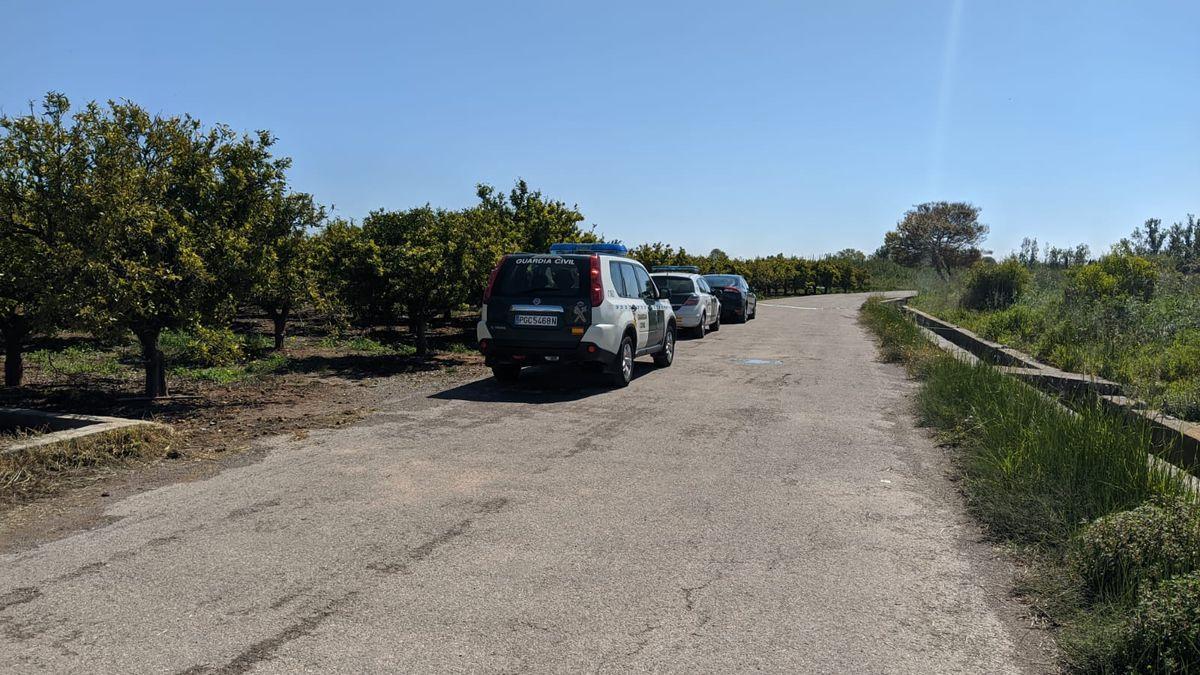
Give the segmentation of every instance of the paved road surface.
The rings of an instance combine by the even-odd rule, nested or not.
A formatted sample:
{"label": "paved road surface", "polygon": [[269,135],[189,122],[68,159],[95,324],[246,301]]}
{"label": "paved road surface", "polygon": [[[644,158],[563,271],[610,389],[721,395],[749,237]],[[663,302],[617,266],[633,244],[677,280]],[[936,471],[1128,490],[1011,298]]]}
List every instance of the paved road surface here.
{"label": "paved road surface", "polygon": [[629,389],[573,388],[562,371],[536,374],[512,389],[482,379],[442,392],[402,390],[380,411],[356,426],[267,441],[266,457],[203,481],[162,487],[113,505],[109,525],[0,559],[0,671],[287,673],[301,671],[553,671],[1026,672],[1039,670],[1015,644],[1034,639],[1017,626],[1017,611],[1005,597],[1009,570],[978,537],[945,475],[945,458],[904,412],[911,386],[898,366],[876,363],[874,347],[855,319],[859,295],[764,301],[754,322],[681,344],[675,366],[663,371],[644,364]]}

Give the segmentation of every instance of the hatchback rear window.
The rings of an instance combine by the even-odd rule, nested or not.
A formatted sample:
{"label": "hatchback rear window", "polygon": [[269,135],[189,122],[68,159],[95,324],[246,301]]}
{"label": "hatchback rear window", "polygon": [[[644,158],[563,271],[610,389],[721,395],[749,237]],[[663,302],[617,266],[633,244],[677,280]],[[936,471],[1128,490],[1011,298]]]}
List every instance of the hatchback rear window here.
{"label": "hatchback rear window", "polygon": [[587,259],[580,259],[546,256],[511,256],[505,262],[497,278],[494,294],[504,296],[527,296],[570,297],[583,296],[585,288],[580,280],[588,277]]}
{"label": "hatchback rear window", "polygon": [[733,275],[706,275],[705,278],[710,285],[714,287],[740,287],[740,277]]}
{"label": "hatchback rear window", "polygon": [[670,294],[674,295],[687,294],[691,294],[695,292],[695,286],[693,282],[690,278],[682,277],[676,277],[661,275],[652,275],[652,277],[660,289],[667,289]]}

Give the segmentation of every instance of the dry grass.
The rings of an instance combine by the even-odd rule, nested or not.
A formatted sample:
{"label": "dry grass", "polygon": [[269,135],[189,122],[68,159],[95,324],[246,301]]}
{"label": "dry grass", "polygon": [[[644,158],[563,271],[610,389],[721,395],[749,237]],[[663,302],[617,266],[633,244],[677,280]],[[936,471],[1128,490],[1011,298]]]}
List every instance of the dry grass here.
{"label": "dry grass", "polygon": [[171,452],[173,436],[168,428],[146,425],[139,425],[0,454],[0,502],[11,502],[26,498],[50,493],[81,478],[93,476],[100,470],[127,466],[160,458]]}

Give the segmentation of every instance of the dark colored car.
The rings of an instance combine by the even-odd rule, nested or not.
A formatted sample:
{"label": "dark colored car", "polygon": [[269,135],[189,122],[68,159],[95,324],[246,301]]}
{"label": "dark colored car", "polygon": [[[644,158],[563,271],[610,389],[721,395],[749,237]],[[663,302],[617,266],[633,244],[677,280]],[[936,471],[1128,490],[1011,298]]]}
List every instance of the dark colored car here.
{"label": "dark colored car", "polygon": [[721,302],[722,314],[722,321],[741,323],[755,318],[756,314],[757,298],[745,279],[741,275],[727,274],[710,274],[703,277]]}

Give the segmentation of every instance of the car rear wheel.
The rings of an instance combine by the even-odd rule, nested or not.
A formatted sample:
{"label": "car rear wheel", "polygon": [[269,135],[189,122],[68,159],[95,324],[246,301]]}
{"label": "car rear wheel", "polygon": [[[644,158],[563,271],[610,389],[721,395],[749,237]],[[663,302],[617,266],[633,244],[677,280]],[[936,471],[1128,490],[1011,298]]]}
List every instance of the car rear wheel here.
{"label": "car rear wheel", "polygon": [[663,348],[654,355],[655,364],[659,367],[668,367],[672,365],[676,345],[675,326],[668,326],[663,341]]}
{"label": "car rear wheel", "polygon": [[511,383],[516,382],[519,378],[521,366],[512,364],[492,365],[491,369],[496,380],[503,383]]}
{"label": "car rear wheel", "polygon": [[633,351],[632,340],[627,334],[623,339],[617,351],[612,367],[611,375],[614,386],[619,387],[624,387],[628,385],[632,378],[633,368]]}
{"label": "car rear wheel", "polygon": [[697,326],[693,331],[694,336],[698,339],[703,339],[708,331],[707,318],[703,313]]}

